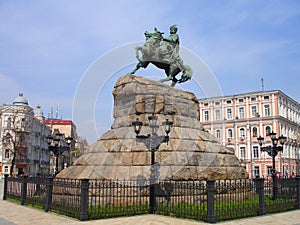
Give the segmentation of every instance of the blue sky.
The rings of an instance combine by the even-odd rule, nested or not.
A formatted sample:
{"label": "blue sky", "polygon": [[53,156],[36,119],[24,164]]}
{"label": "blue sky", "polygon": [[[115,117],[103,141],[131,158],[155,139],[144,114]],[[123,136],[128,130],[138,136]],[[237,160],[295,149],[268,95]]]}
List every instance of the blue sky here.
{"label": "blue sky", "polygon": [[[59,107],[59,115],[66,119],[72,119],[74,97],[88,69],[98,59],[121,46],[144,40],[143,33],[156,27],[167,34],[171,25],[177,23],[182,47],[189,49],[200,58],[210,68],[224,95],[228,95],[262,90],[260,78],[264,78],[264,90],[280,90],[299,102],[300,98],[299,85],[300,63],[300,0],[183,0],[146,1],[139,0],[125,1],[98,1],[86,0],[82,1],[60,0],[44,1],[20,0],[0,0],[0,104],[9,104],[22,91],[32,107],[41,105],[45,115],[53,108]],[[105,86],[100,90],[94,105],[95,121],[74,121],[77,125],[79,134],[87,138],[90,143],[94,142],[104,131],[109,129],[112,121],[112,98],[111,91],[117,78],[133,69],[132,65],[125,67],[111,74],[98,74],[105,77]],[[191,82],[177,88],[194,92],[198,98],[206,97],[205,92]],[[157,74],[157,79],[161,79],[164,74],[155,68],[138,71],[137,75]],[[92,130],[96,128],[96,133],[91,135],[84,125],[89,123]]]}

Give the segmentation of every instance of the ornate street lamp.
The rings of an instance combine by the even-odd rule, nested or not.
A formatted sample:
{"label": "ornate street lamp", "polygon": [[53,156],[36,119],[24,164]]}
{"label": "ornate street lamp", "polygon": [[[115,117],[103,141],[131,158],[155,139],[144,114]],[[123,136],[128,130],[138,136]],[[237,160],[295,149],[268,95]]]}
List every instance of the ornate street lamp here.
{"label": "ornate street lamp", "polygon": [[[262,153],[263,152],[267,152],[270,157],[271,155],[272,159],[272,171],[273,189],[273,199],[274,201],[277,197],[277,181],[276,174],[275,159],[278,153],[279,152],[283,152],[283,146],[287,139],[286,137],[282,135],[278,138],[277,137],[275,132],[271,132],[269,135],[271,139],[272,143],[272,146],[262,147],[262,146],[264,142],[264,138],[260,136],[257,139],[261,148]],[[278,141],[280,142],[280,146],[278,146]]]}
{"label": "ornate street lamp", "polygon": [[67,145],[70,146],[73,140],[74,139],[70,136],[67,136],[65,139]]}
{"label": "ornate street lamp", "polygon": [[58,131],[59,132],[54,132],[52,136],[51,135],[47,136],[47,140],[50,152],[51,150],[56,157],[55,168],[55,176],[58,172],[58,161],[59,155],[63,153],[64,151],[68,151],[72,142],[73,138],[69,136],[65,138],[64,139],[64,135]]}
{"label": "ornate street lamp", "polygon": [[162,124],[164,130],[166,134],[165,136],[159,136],[157,135],[157,131],[159,127],[157,124],[158,117],[153,114],[152,115],[148,117],[149,122],[149,126],[151,130],[151,134],[145,135],[139,135],[140,132],[143,125],[143,124],[137,117],[136,121],[132,122],[132,125],[136,134],[136,140],[140,142],[143,142],[146,146],[151,152],[151,167],[150,172],[151,170],[150,179],[150,214],[154,214],[156,206],[155,197],[155,183],[157,179],[159,176],[159,164],[155,164],[155,152],[163,142],[168,144],[169,140],[169,134],[171,130],[173,123],[167,119]]}

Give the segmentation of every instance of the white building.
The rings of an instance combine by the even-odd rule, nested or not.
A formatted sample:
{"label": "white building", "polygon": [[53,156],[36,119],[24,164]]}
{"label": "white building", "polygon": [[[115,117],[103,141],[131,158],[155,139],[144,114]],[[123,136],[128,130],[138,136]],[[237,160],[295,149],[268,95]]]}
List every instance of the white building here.
{"label": "white building", "polygon": [[48,148],[47,138],[46,137],[51,134],[51,129],[46,126],[42,110],[39,105],[35,110],[29,106],[26,98],[21,94],[20,94],[14,101],[12,105],[7,105],[7,104],[0,106],[0,176],[2,177],[6,174],[19,175],[24,174],[28,175],[45,174],[49,174],[49,162],[50,156]]}

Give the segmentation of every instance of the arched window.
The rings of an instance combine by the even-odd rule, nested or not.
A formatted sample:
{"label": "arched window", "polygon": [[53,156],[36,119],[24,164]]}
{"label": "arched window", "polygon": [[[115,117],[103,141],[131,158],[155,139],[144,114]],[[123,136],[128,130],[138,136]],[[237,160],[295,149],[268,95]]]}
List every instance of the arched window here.
{"label": "arched window", "polygon": [[24,129],[25,127],[25,118],[22,118],[21,121],[21,128]]}
{"label": "arched window", "polygon": [[8,159],[9,159],[10,154],[10,150],[8,149],[6,149],[5,152],[5,158]]}
{"label": "arched window", "polygon": [[233,134],[232,133],[232,129],[228,129],[228,138],[232,138]]}
{"label": "arched window", "polygon": [[221,131],[220,130],[216,130],[216,136],[219,140],[221,137]]}
{"label": "arched window", "polygon": [[252,132],[253,137],[257,137],[258,135],[258,131],[257,127],[253,127]]}
{"label": "arched window", "polygon": [[241,138],[245,138],[245,129],[244,128],[240,128],[240,136]]}

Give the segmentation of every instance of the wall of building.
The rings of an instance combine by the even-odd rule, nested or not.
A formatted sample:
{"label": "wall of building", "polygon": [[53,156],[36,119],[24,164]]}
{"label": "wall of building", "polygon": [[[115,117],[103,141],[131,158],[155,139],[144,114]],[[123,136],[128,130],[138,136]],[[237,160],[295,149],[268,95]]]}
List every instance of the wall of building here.
{"label": "wall of building", "polygon": [[200,110],[200,121],[208,131],[216,136],[223,145],[234,148],[237,156],[248,171],[254,177],[255,175],[266,176],[270,174],[270,167],[272,167],[272,161],[270,156],[266,152],[261,152],[257,137],[261,136],[265,137],[265,142],[266,146],[271,145],[271,141],[268,135],[271,131],[275,132],[279,135],[287,136],[288,140],[284,147],[284,152],[277,155],[276,170],[282,174],[290,176],[296,174],[299,169],[299,141],[300,108],[298,103],[280,91],[267,91],[265,92],[257,92],[202,99],[199,100]]}
{"label": "wall of building", "polygon": [[[26,175],[49,174],[49,152],[46,137],[50,134],[51,130],[47,127],[42,118],[37,118],[34,113],[34,110],[28,104],[26,99],[21,95],[17,98],[25,100],[22,102],[15,102],[11,105],[4,105],[0,106],[0,160],[1,164],[0,175],[2,178],[5,174],[9,174],[12,169],[14,175],[28,174]],[[9,134],[11,136],[8,142],[5,137]],[[14,155],[16,156],[14,165],[12,165]]]}

